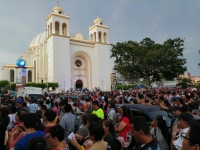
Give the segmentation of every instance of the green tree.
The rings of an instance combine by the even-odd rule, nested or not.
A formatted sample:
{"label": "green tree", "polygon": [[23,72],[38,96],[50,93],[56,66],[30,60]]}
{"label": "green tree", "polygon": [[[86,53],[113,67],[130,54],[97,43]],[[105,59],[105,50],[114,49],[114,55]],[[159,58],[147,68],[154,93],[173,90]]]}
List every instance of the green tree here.
{"label": "green tree", "polygon": [[139,43],[135,41],[130,41],[119,43],[119,42],[115,45],[112,44],[111,57],[115,57],[115,63],[114,70],[121,74],[125,79],[130,81],[134,81],[138,80],[142,78],[145,80],[147,85],[150,85],[152,81],[163,81],[163,79],[168,80],[172,80],[180,74],[182,74],[188,69],[184,66],[186,63],[186,59],[182,58],[183,54],[184,45],[184,41],[179,38],[173,39],[169,39],[162,44],[156,43],[149,38],[145,38]]}
{"label": "green tree", "polygon": [[180,79],[179,80],[179,84],[178,82],[177,86],[180,86],[184,89],[190,87],[192,83],[191,79],[186,78],[182,78]]}

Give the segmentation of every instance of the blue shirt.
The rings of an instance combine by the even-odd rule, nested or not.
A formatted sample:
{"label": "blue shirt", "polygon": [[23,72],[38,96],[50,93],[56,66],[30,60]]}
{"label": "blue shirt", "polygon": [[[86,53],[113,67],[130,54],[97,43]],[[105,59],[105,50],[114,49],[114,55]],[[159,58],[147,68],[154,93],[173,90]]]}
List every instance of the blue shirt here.
{"label": "blue shirt", "polygon": [[14,150],[28,150],[28,145],[30,140],[35,137],[44,137],[45,135],[45,133],[41,131],[36,131],[36,132],[28,134],[27,134],[21,139],[17,142],[14,148]]}
{"label": "blue shirt", "polygon": [[59,123],[59,126],[60,124],[63,128],[65,133],[64,135],[64,139],[68,144],[69,142],[68,136],[72,133],[70,132],[75,132],[75,115],[71,114],[73,113],[67,112],[69,113],[65,113],[63,117],[61,119]]}

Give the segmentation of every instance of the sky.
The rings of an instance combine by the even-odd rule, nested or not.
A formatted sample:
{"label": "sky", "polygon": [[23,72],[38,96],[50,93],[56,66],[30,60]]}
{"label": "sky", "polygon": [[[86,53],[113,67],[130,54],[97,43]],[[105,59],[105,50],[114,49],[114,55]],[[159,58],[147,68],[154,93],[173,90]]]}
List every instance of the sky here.
{"label": "sky", "polygon": [[[185,38],[184,48],[184,53],[183,57],[187,59],[187,72],[191,73],[192,76],[200,75],[200,68],[198,68],[198,63],[200,63],[200,55],[199,51],[200,47],[200,0],[118,0],[31,0],[0,0],[0,65],[1,69],[4,64],[15,64],[20,55],[24,52],[27,52],[32,39],[38,34],[44,31],[46,24],[46,18],[51,12],[53,7],[56,6],[58,1],[59,5],[64,11],[64,13],[70,15],[70,37],[74,36],[77,32],[81,32],[87,40],[89,36],[88,28],[92,25],[97,13],[104,23],[109,25],[109,42],[114,45],[118,42],[124,42],[130,40],[136,41],[138,42],[147,37],[149,37],[157,43],[161,44],[168,39],[180,38]],[[2,73],[0,69],[0,81],[2,77]]]}

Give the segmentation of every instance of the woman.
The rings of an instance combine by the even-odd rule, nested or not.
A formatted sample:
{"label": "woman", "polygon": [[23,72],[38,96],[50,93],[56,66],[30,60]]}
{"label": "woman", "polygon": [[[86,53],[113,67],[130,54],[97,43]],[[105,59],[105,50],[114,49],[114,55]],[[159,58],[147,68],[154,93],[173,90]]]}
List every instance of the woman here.
{"label": "woman", "polygon": [[132,140],[130,134],[131,127],[130,122],[130,121],[132,118],[132,113],[128,107],[124,106],[122,106],[121,108],[120,106],[121,115],[122,115],[118,125],[115,128],[115,132],[119,133],[118,134],[118,138],[117,138],[121,143],[123,148],[129,148],[127,147],[131,144]]}
{"label": "woman", "polygon": [[151,134],[155,139],[158,143],[160,148],[160,150],[169,150],[169,147],[168,142],[170,142],[171,138],[170,140],[170,136],[167,125],[166,124],[166,118],[160,115],[158,115],[152,123],[150,132]]}
{"label": "woman", "polygon": [[10,119],[8,116],[8,115],[10,111],[8,106],[1,106],[0,111],[0,150],[5,150],[5,145],[4,143],[6,134],[6,130],[9,123]]}
{"label": "woman", "polygon": [[10,148],[14,147],[17,142],[26,135],[24,123],[24,119],[27,114],[29,113],[26,109],[22,108],[21,110],[20,108],[20,112],[19,110],[16,115],[16,119],[17,123],[16,124],[12,130],[9,134],[9,136],[8,147]]}
{"label": "woman", "polygon": [[83,137],[84,138],[86,138],[89,134],[89,132],[87,124],[87,116],[88,118],[89,114],[83,114],[81,117],[81,119],[82,125],[81,125],[76,133],[77,134]]}
{"label": "woman", "polygon": [[114,128],[112,122],[109,120],[105,120],[104,122],[103,120],[103,125],[104,133],[103,140],[108,143],[109,143],[113,140]]}
{"label": "woman", "polygon": [[56,118],[56,114],[53,110],[47,109],[45,112],[43,117],[44,123],[45,128],[44,129],[45,134],[49,132],[48,131],[51,127],[56,125],[55,118]]}
{"label": "woman", "polygon": [[56,114],[58,117],[59,111],[58,103],[57,101],[52,109]]}

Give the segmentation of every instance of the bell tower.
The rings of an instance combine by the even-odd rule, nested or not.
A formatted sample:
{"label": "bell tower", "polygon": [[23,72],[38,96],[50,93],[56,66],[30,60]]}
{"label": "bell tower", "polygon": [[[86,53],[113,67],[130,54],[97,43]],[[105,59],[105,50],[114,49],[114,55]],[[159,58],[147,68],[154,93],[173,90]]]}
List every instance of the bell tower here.
{"label": "bell tower", "polygon": [[[70,82],[71,77],[70,73],[69,73],[71,69],[70,68],[71,64],[70,59],[70,41],[69,24],[70,17],[66,13],[65,15],[63,9],[57,4],[52,10],[51,14],[48,16],[46,21],[47,23],[47,45],[48,65],[48,82],[58,82],[60,89],[65,90],[70,87],[71,83]],[[61,58],[66,58],[64,59],[59,59]]]}
{"label": "bell tower", "polygon": [[[104,87],[110,87],[111,87],[110,76],[111,72],[110,63],[110,52],[109,45],[110,47],[109,40],[109,36],[108,32],[109,28],[108,25],[104,25],[103,22],[103,21],[97,14],[97,18],[94,21],[92,26],[89,27],[89,40],[90,42],[94,42],[95,47],[94,52],[94,57],[95,62],[91,65],[95,66],[93,68],[93,75],[97,78],[94,78],[92,79],[93,87],[98,87],[105,91],[105,90],[110,90],[110,88],[109,89]],[[95,79],[97,80],[94,80]]]}

